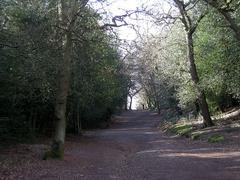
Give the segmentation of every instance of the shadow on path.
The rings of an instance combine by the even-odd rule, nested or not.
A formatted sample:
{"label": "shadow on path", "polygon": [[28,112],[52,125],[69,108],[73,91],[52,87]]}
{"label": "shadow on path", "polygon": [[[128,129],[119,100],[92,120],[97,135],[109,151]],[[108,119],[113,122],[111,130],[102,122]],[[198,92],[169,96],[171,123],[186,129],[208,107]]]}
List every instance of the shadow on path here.
{"label": "shadow on path", "polygon": [[66,153],[64,161],[41,161],[38,159],[29,162],[29,165],[21,167],[19,171],[15,170],[15,175],[6,179],[61,179],[102,180],[114,179],[125,180],[218,180],[240,180],[240,152],[238,146],[226,147],[221,147],[221,145],[215,145],[209,144],[199,141],[190,141],[186,139],[166,136],[156,128],[160,120],[161,122],[161,117],[154,113],[143,111],[126,112],[116,118],[115,122],[109,129],[89,131],[81,138],[75,137],[69,138],[66,144]]}

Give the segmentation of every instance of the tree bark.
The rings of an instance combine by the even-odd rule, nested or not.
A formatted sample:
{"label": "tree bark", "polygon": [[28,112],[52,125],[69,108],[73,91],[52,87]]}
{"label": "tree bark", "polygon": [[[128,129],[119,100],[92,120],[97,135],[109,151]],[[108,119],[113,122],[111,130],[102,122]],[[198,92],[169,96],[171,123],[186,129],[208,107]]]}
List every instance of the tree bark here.
{"label": "tree bark", "polygon": [[212,126],[213,124],[210,114],[208,105],[206,99],[205,92],[198,87],[199,81],[199,79],[197,71],[195,62],[194,49],[193,40],[193,36],[192,32],[188,32],[187,35],[188,54],[188,57],[190,65],[190,72],[192,80],[197,88],[198,93],[197,96],[199,105],[201,112],[202,118],[203,116],[203,121],[204,127]]}
{"label": "tree bark", "polygon": [[66,35],[65,39],[65,43],[63,55],[63,59],[61,71],[59,73],[58,89],[57,92],[56,97],[55,112],[54,112],[56,124],[55,125],[55,132],[53,141],[52,146],[52,152],[53,158],[63,158],[64,152],[65,133],[66,129],[66,112],[67,98],[70,86],[70,68],[71,62],[72,42],[72,36],[70,32],[69,31]]}
{"label": "tree bark", "polygon": [[63,37],[61,40],[63,47],[62,52],[63,50],[62,60],[59,71],[58,80],[58,84],[56,96],[56,100],[54,116],[55,122],[55,131],[53,140],[51,150],[45,154],[44,159],[55,158],[62,159],[64,155],[64,146],[66,130],[66,113],[67,99],[70,87],[71,66],[72,54],[73,44],[72,40],[73,30],[75,23],[80,12],[87,4],[88,0],[72,1],[74,0],[58,0],[58,10],[59,26],[62,26],[64,31],[63,33]]}

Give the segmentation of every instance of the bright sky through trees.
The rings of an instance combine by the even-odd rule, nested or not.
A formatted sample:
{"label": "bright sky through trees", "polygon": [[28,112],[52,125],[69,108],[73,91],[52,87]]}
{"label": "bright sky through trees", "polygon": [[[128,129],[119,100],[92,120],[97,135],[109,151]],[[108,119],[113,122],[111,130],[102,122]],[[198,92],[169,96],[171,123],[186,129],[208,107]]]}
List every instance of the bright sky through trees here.
{"label": "bright sky through trees", "polygon": [[[139,10],[153,6],[153,4],[158,3],[162,4],[162,11],[168,11],[169,9],[168,5],[166,1],[158,2],[154,0],[111,0],[111,1],[100,3],[96,3],[96,1],[92,1],[91,5],[96,8],[101,15],[102,13],[103,21],[104,22],[111,23],[111,18],[115,16],[120,15],[126,14],[127,11],[130,11]],[[114,29],[114,31],[118,33],[120,39],[124,41],[127,41],[130,45],[131,41],[132,41],[137,39],[139,34],[136,33],[136,29],[141,35],[146,34],[144,35],[151,33],[156,33],[158,30],[155,26],[150,17],[145,15],[144,13],[138,13],[138,18],[134,15],[133,15],[129,18],[125,18],[126,22],[130,25],[119,27]],[[139,98],[137,94],[133,99],[132,109],[136,109],[139,105],[138,104]],[[134,30],[133,28],[132,24],[133,26],[134,24]]]}
{"label": "bright sky through trees", "polygon": [[[103,21],[105,21],[111,22],[111,17],[113,17],[117,15],[121,15],[126,14],[126,11],[133,11],[138,9],[140,11],[145,8],[149,9],[155,5],[153,4],[161,4],[161,9],[158,10],[161,11],[167,12],[170,8],[168,3],[166,2],[168,1],[163,1],[159,2],[155,0],[112,0],[111,1],[100,3],[96,3],[94,0],[91,4],[95,9],[99,9],[97,10],[101,15],[102,13]],[[135,27],[141,34],[152,33],[156,32],[156,28],[154,28],[154,25],[149,16],[147,16],[143,13],[138,13],[138,18],[134,15],[133,15],[129,18],[125,18],[126,22],[130,25],[116,28],[114,30],[119,33],[119,38],[131,41],[132,40],[136,40],[137,36],[135,29],[134,31],[131,25],[134,25]]]}

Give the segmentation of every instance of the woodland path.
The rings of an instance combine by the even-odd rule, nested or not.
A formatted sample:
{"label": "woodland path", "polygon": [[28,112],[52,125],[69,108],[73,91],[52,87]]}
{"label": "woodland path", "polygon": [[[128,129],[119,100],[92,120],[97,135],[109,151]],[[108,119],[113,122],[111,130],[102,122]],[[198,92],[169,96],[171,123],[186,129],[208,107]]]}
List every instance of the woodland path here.
{"label": "woodland path", "polygon": [[240,180],[240,150],[236,147],[223,147],[220,145],[214,145],[198,141],[191,141],[184,138],[172,137],[164,135],[156,126],[161,119],[158,115],[150,112],[138,111],[124,112],[121,116],[117,116],[115,121],[109,129],[89,131],[85,133],[83,137],[69,137],[66,146],[65,160],[61,161],[52,160],[44,161],[36,158],[32,161],[27,161],[20,166],[12,175],[2,176],[2,179],[31,179],[35,180],[48,179],[53,180],[61,179],[66,180],[76,179],[87,180],[109,180],[113,179],[120,180],[236,180]]}

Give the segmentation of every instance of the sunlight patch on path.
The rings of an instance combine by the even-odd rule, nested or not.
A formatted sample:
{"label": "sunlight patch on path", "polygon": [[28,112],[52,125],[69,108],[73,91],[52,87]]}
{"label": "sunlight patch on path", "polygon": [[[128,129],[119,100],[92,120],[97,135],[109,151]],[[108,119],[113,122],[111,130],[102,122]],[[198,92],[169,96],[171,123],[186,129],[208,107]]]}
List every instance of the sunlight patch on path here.
{"label": "sunlight patch on path", "polygon": [[189,157],[206,158],[212,158],[212,159],[216,158],[220,159],[218,158],[227,158],[240,157],[240,152],[233,152],[223,153],[217,152],[213,152],[211,153],[173,153],[158,155],[158,157]]}
{"label": "sunlight patch on path", "polygon": [[[147,154],[152,155],[154,154],[158,157],[188,157],[207,158],[230,158],[239,157],[240,159],[240,152],[238,151],[228,151],[228,149],[222,148],[199,148],[201,149],[197,149],[181,150],[177,151],[177,152],[171,149],[160,150],[158,149],[148,150],[142,151],[135,153],[138,155],[142,155]],[[217,152],[218,151],[223,151],[221,152]],[[213,152],[214,150],[215,152]],[[157,155],[156,154],[157,152]]]}

